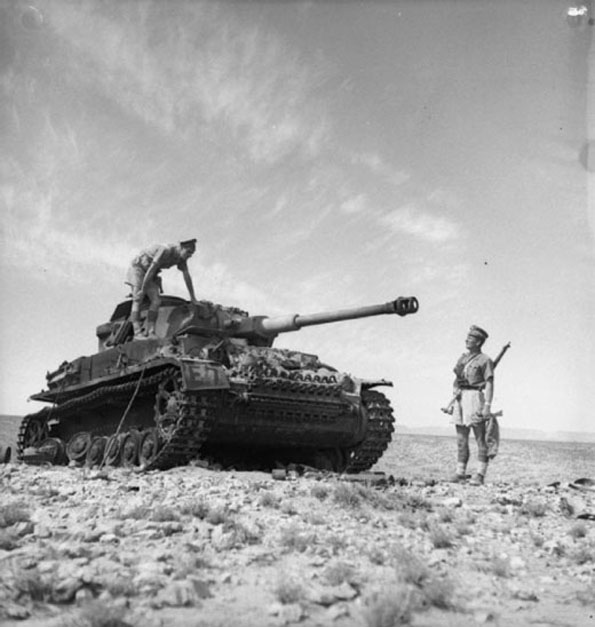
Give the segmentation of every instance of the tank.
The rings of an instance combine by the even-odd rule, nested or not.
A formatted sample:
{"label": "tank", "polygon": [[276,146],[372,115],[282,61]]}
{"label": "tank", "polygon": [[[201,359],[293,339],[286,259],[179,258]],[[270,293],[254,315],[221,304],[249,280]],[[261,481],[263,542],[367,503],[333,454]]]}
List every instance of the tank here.
{"label": "tank", "polygon": [[253,316],[240,309],[203,301],[193,303],[175,296],[162,296],[156,327],[156,337],[134,339],[130,318],[131,300],[118,304],[109,321],[97,327],[98,352],[65,362],[46,375],[47,387],[30,398],[51,404],[23,418],[19,428],[16,457],[24,462],[100,466],[137,466],[147,470],[169,468],[190,463],[217,464],[222,468],[267,469],[295,464],[339,472],[355,473],[368,470],[379,460],[391,440],[394,429],[394,414],[387,397],[376,388],[393,385],[385,379],[360,379],[322,362],[317,355],[272,346],[278,335],[312,326],[386,314],[405,316],[419,310],[416,297],[401,297],[383,304],[305,315],[293,314],[279,317]]}

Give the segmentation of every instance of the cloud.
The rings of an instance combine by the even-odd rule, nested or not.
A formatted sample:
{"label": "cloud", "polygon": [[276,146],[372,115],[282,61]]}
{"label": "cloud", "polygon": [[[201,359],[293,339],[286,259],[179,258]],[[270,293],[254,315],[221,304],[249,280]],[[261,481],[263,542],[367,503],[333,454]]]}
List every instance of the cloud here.
{"label": "cloud", "polygon": [[349,198],[341,203],[340,210],[348,214],[369,214],[370,209],[367,200],[366,196],[363,194],[359,194]]}
{"label": "cloud", "polygon": [[277,34],[243,22],[223,5],[212,3],[181,3],[165,17],[161,3],[148,1],[118,4],[115,12],[102,14],[98,4],[88,2],[80,6],[60,3],[54,6],[53,22],[58,33],[70,46],[70,64],[73,72],[84,77],[124,110],[169,135],[187,138],[202,134],[205,125],[220,125],[220,131],[230,133],[257,162],[273,163],[295,150],[311,157],[319,152],[329,131],[329,120],[313,92],[326,80]]}
{"label": "cloud", "polygon": [[386,180],[397,188],[410,179],[410,174],[401,170],[395,168],[386,162],[376,153],[353,153],[351,156],[351,162],[354,164],[360,164],[368,168],[370,171]]}
{"label": "cloud", "polygon": [[447,243],[458,239],[461,235],[460,229],[456,223],[442,216],[433,215],[419,211],[410,205],[394,210],[380,218],[380,223],[396,234],[402,234],[409,235],[421,240],[432,243]]}

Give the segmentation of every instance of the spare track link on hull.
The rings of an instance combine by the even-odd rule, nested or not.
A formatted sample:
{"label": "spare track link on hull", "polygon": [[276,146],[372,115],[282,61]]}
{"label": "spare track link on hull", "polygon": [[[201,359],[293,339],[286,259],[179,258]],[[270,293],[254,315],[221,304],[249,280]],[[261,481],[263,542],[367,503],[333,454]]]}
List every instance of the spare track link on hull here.
{"label": "spare track link on hull", "polygon": [[[176,426],[174,430],[163,443],[160,450],[152,461],[144,467],[145,470],[164,469],[186,464],[197,455],[209,432],[216,418],[217,410],[221,404],[221,396],[216,392],[185,392],[183,398]],[[90,410],[105,403],[106,399],[122,398],[122,411],[138,385],[138,379],[124,383],[100,388],[80,397],[50,408],[47,407],[36,413],[25,416],[21,422],[17,442],[17,459],[22,460],[26,444],[25,437],[30,424],[36,421],[45,426],[50,419],[60,421],[66,419],[75,413]],[[179,374],[179,369],[174,367],[161,370],[141,381],[138,392],[141,396],[156,389],[159,383]]]}
{"label": "spare track link on hull", "polygon": [[369,470],[380,458],[390,443],[394,429],[394,417],[389,401],[384,394],[374,390],[363,390],[362,399],[368,413],[368,425],[365,439],[351,454],[345,473],[357,473]]}

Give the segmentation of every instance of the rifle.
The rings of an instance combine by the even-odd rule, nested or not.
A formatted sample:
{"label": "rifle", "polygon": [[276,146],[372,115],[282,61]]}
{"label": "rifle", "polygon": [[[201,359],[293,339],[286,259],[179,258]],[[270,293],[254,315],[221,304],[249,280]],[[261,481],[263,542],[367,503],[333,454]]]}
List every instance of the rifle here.
{"label": "rifle", "polygon": [[[455,403],[460,396],[460,390],[457,391],[452,398],[446,407],[442,407],[441,410],[444,413],[451,415],[453,412]],[[509,341],[500,351],[496,358],[494,359],[493,364],[494,370],[508,349],[510,348],[511,344]]]}

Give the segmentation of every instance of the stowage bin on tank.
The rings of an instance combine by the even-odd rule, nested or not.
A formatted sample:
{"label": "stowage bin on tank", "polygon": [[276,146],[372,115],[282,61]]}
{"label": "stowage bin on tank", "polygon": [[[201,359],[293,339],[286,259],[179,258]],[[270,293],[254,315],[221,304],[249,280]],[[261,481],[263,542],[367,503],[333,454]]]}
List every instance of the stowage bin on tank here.
{"label": "stowage bin on tank", "polygon": [[292,462],[340,472],[359,472],[371,468],[382,455],[392,438],[394,418],[388,399],[374,387],[393,384],[384,380],[358,379],[321,362],[316,355],[272,347],[276,335],[309,326],[386,314],[407,315],[419,310],[416,297],[400,298],[383,304],[308,315],[293,315],[277,317],[251,316],[239,309],[202,301],[196,304],[174,296],[163,296],[154,338],[134,339],[129,321],[131,300],[118,304],[109,322],[97,327],[98,353],[62,363],[58,369],[47,374],[47,389],[30,397],[52,405],[23,418],[19,431],[17,457],[29,463],[37,463],[139,466],[146,469],[164,469],[184,464],[199,458],[238,468],[265,468]]}

